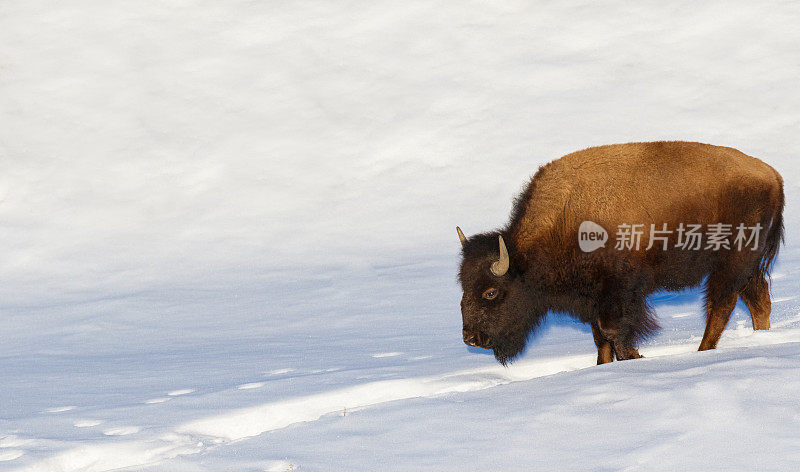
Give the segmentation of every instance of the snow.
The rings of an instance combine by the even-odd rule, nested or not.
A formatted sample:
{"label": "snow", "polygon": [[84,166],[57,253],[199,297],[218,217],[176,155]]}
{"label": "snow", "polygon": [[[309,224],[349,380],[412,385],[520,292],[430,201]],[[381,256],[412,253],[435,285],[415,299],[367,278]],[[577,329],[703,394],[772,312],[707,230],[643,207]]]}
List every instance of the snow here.
{"label": "snow", "polygon": [[[239,458],[259,457],[259,446],[283,451],[308,470],[408,470],[410,465],[423,470],[693,470],[708,468],[751,470],[793,470],[800,459],[796,447],[798,378],[786,378],[786,371],[797,371],[800,351],[796,343],[776,347],[729,350],[708,354],[689,353],[586,369],[500,385],[488,389],[383,404],[343,416],[332,413],[315,422],[287,428],[279,434],[268,433],[263,441],[243,441],[215,449],[198,461],[212,470]],[[187,456],[174,462],[175,470],[190,470]]]}
{"label": "snow", "polygon": [[[798,213],[800,96],[797,91],[800,6],[783,2],[604,3],[454,2],[161,2],[11,1],[0,2],[0,385],[0,471],[412,470],[586,470],[797,469],[800,412],[797,405],[800,332]],[[512,198],[538,166],[571,151],[600,143],[682,138],[735,147],[776,167],[786,180],[786,242],[773,275],[772,331],[753,333],[745,306],[738,305],[716,352],[696,353],[703,327],[700,290],[657,294],[651,300],[664,329],[640,349],[647,358],[593,367],[596,353],[589,328],[554,314],[517,363],[503,369],[487,351],[465,347],[460,338],[457,223],[469,234],[505,224]]]}

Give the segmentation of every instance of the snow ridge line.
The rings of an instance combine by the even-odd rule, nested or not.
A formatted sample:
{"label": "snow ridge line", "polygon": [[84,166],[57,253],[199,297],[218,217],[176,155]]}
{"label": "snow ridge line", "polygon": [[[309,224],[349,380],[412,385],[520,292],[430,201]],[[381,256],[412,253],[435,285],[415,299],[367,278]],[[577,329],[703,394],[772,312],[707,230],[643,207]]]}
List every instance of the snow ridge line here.
{"label": "snow ridge line", "polygon": [[328,392],[240,409],[183,424],[168,432],[145,439],[106,443],[87,444],[67,450],[28,466],[17,469],[13,472],[104,472],[131,467],[150,465],[181,455],[200,453],[208,449],[285,427],[297,423],[316,420],[327,414],[343,411],[345,407],[350,411],[392,401],[487,389],[496,386],[591,366],[595,361],[595,354],[587,354],[516,363],[511,369],[499,366],[461,371],[442,375],[371,382]]}
{"label": "snow ridge line", "polygon": [[324,415],[341,411],[345,408],[352,410],[392,401],[421,397],[429,397],[452,393],[481,390],[516,381],[526,380],[565,371],[574,370],[592,365],[596,359],[594,355],[575,356],[521,363],[510,370],[499,366],[488,368],[462,371],[438,376],[379,381],[319,394],[237,410],[224,414],[188,423],[177,428],[178,433],[215,437],[231,441],[253,436],[300,422],[317,420]]}

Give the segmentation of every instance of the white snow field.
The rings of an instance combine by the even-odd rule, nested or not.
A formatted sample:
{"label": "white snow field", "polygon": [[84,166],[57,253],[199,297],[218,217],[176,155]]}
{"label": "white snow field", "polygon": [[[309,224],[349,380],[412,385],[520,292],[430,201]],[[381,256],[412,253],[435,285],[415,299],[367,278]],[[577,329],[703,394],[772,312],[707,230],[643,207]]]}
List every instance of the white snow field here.
{"label": "white snow field", "polygon": [[[793,2],[707,2],[239,1],[2,0],[0,12],[0,471],[130,471],[581,470],[797,470],[800,466],[800,188],[800,4]],[[553,314],[517,362],[503,369],[487,351],[462,344],[456,223],[469,234],[505,224],[513,197],[540,164],[591,145],[659,139],[694,140],[735,147],[774,166],[786,179],[786,241],[774,271],[772,331],[753,333],[746,307],[738,305],[716,352],[695,352],[704,326],[700,289],[651,297],[663,329],[640,348],[646,359],[594,366],[596,352],[589,327]]]}

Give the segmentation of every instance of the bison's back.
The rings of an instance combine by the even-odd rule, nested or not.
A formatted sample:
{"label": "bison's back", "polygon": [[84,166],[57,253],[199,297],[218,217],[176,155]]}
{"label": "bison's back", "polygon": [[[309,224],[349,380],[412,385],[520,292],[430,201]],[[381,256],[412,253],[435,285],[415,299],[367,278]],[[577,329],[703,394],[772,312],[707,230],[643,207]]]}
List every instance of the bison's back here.
{"label": "bison's back", "polygon": [[[643,255],[650,236],[650,225],[654,223],[659,230],[665,224],[674,231],[680,224],[702,224],[705,232],[706,225],[714,223],[761,225],[766,228],[782,204],[781,177],[768,165],[735,149],[690,142],[654,142],[611,145],[591,148],[569,154],[541,168],[520,201],[512,226],[515,242],[522,251],[531,250],[537,242],[549,241],[560,246],[548,250],[577,250],[578,228],[582,221],[593,221],[608,230],[612,243],[619,225],[644,224],[639,253]],[[683,254],[675,257],[683,259],[710,257],[696,254]],[[651,260],[661,257],[654,251],[646,256]],[[677,236],[673,234],[669,244],[674,246]]]}
{"label": "bison's back", "polygon": [[587,150],[584,155],[574,155],[564,160],[567,165],[574,161],[586,163],[586,171],[573,171],[572,209],[583,215],[646,223],[670,222],[672,218],[696,218],[701,222],[711,222],[730,215],[725,214],[731,203],[743,205],[742,195],[767,198],[763,193],[778,189],[776,174],[771,168],[759,160],[733,149],[702,144],[701,143],[649,143],[612,146]]}

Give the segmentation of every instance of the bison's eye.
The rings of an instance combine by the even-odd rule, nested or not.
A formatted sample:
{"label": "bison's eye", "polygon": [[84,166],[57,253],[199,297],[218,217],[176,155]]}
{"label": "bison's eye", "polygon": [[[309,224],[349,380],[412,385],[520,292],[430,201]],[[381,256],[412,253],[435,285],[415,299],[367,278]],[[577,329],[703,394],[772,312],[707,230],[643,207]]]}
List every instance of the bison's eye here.
{"label": "bison's eye", "polygon": [[498,294],[498,290],[497,289],[492,287],[483,292],[482,296],[483,298],[488,300],[492,300],[496,298]]}

